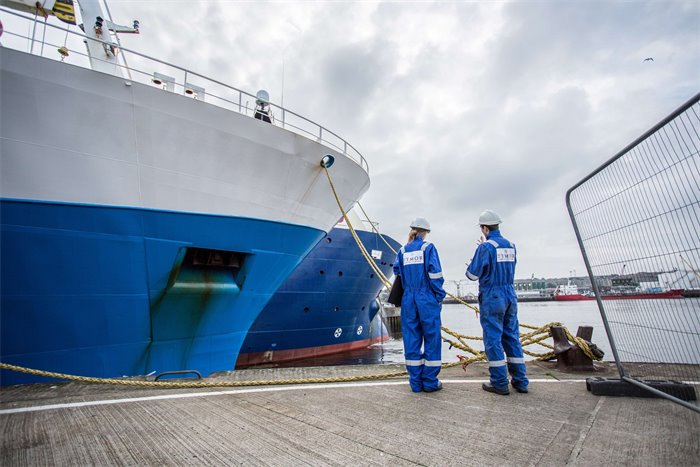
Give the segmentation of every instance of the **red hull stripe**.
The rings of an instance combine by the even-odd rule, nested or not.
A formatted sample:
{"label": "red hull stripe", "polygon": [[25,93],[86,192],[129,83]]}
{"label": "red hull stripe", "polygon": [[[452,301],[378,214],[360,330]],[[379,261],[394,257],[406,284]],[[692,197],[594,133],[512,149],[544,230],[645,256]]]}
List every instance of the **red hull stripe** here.
{"label": "red hull stripe", "polygon": [[[603,295],[602,300],[621,300],[644,299],[654,299],[677,298],[684,298],[683,295],[682,290],[670,290],[670,291],[654,293],[653,292],[647,293],[626,294],[616,295]],[[595,297],[586,296],[579,294],[573,294],[569,295],[556,295],[552,298],[556,301],[570,301],[591,300],[595,300]]]}
{"label": "red hull stripe", "polygon": [[379,337],[357,341],[317,347],[303,348],[251,353],[240,353],[236,365],[236,369],[253,365],[284,362],[328,355],[343,352],[365,348],[373,344],[379,343],[388,340],[388,336],[379,336]]}

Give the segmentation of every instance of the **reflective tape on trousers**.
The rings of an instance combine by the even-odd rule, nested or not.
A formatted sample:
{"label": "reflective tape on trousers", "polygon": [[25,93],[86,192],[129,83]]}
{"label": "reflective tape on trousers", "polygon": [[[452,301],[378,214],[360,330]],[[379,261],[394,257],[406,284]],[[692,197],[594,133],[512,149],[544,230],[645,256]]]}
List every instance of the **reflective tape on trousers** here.
{"label": "reflective tape on trousers", "polygon": [[405,362],[406,366],[420,366],[425,364],[423,363],[425,363],[423,359],[419,360],[406,360]]}

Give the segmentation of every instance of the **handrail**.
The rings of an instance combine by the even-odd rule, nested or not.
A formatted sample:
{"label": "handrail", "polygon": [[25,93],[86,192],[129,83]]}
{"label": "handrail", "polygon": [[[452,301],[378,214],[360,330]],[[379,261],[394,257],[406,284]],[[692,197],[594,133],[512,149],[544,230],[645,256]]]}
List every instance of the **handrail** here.
{"label": "handrail", "polygon": [[[271,124],[282,128],[336,149],[359,165],[365,172],[369,173],[369,166],[363,155],[351,144],[334,132],[295,112],[269,102],[271,110],[274,109],[282,115],[281,119]],[[238,93],[238,103],[224,97],[213,94],[207,91],[206,96],[219,102],[229,104],[229,106],[213,104],[230,111],[245,115],[251,115],[256,111],[254,107],[243,106],[242,97],[246,96],[254,100],[257,96],[217,80],[179,66],[118,45],[112,42],[93,38],[89,39],[115,47],[121,52],[127,52],[152,62],[158,63],[183,73],[183,79],[181,83],[176,80],[173,84],[184,91],[188,76],[194,76],[231,91]],[[83,40],[87,36],[43,21],[39,22],[36,17],[30,17],[0,6],[0,11],[45,27],[49,27],[77,37]],[[9,31],[6,24],[3,33],[41,44],[39,53],[35,52],[33,47],[29,50],[29,54],[44,56],[42,52],[45,44],[51,47],[65,47],[47,41],[45,37],[40,40],[24,35]],[[133,72],[139,76],[153,77],[154,69],[149,72],[119,63],[118,67],[129,72]],[[75,49],[68,49],[71,53],[81,56],[88,57],[88,55]],[[296,125],[287,121],[290,115],[301,120]],[[298,125],[305,123],[310,124],[311,130],[305,129]],[[134,80],[132,75],[129,80],[150,84],[147,80]],[[336,138],[337,142],[329,141],[328,136]],[[95,61],[100,58],[90,57]]]}

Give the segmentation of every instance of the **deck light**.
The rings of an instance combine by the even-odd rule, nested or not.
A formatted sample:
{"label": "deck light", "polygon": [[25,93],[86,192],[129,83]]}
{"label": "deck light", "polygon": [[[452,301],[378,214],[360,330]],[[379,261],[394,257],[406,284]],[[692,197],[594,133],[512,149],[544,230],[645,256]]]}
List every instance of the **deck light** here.
{"label": "deck light", "polygon": [[102,33],[103,19],[99,16],[97,16],[96,19],[94,29],[97,36],[100,36]]}

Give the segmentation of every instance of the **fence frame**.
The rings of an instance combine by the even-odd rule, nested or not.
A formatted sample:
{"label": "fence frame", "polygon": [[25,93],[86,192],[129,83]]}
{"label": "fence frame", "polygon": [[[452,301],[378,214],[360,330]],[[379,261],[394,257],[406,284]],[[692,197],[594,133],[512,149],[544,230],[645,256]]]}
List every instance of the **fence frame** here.
{"label": "fence frame", "polygon": [[566,205],[591,283],[599,310],[621,380],[639,387],[659,397],[665,398],[697,412],[700,413],[700,407],[659,390],[628,375],[620,359],[613,334],[602,301],[602,296],[598,287],[580,231],[571,204],[571,196],[574,191],[588,181],[643,142],[687,110],[700,101],[700,94],[699,92],[669,115],[620,151],[568,190],[566,194]]}

